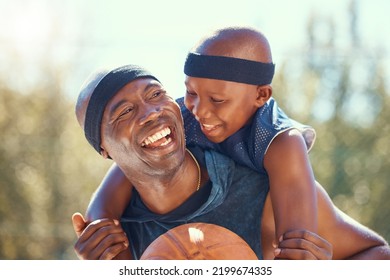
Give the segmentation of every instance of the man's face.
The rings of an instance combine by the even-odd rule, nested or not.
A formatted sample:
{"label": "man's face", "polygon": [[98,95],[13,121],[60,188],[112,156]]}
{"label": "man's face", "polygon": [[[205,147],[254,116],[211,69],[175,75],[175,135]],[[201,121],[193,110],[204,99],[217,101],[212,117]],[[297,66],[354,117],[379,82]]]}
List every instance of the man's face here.
{"label": "man's face", "polygon": [[185,142],[183,122],[179,106],[167,93],[159,82],[150,78],[139,78],[129,83],[125,86],[110,100],[105,109],[102,124],[102,147],[115,162],[124,170],[135,174],[134,172],[152,175],[163,175],[168,171],[176,168],[181,164],[184,159],[185,151]]}
{"label": "man's face", "polygon": [[257,91],[257,86],[240,83],[202,78],[196,78],[187,76],[185,82],[187,90],[185,97],[185,105],[193,114],[200,124],[202,131],[209,140],[216,143],[220,143],[233,134],[250,121],[253,115],[258,108],[256,105]]}

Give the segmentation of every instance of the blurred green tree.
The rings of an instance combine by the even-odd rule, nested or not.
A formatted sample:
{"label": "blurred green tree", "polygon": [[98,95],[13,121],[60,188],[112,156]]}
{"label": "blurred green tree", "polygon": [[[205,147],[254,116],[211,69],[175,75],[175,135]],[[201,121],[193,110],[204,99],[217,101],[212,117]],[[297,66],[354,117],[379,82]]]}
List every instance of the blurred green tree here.
{"label": "blurred green tree", "polygon": [[[33,64],[36,84],[14,69],[29,66],[12,56],[17,53],[2,51],[2,58],[9,57],[10,65],[4,63],[0,65],[0,192],[0,259],[77,259],[72,248],[75,238],[70,218],[75,211],[85,211],[91,194],[100,182],[111,162],[103,160],[87,143],[74,115],[74,102],[64,93],[69,76],[79,73],[79,69],[53,64],[44,59]],[[313,16],[307,26],[308,44],[302,51],[293,53],[282,65],[277,65],[277,75],[273,83],[275,97],[288,114],[301,122],[311,124],[317,130],[317,142],[310,154],[316,178],[327,190],[337,206],[359,221],[380,233],[390,241],[390,205],[387,201],[390,197],[390,123],[390,93],[387,87],[383,62],[382,52],[365,49],[359,35],[356,1],[352,1],[351,10],[347,13],[350,17],[350,43],[348,49],[336,45],[338,28],[331,19],[325,19]],[[16,75],[10,78],[10,72]]]}
{"label": "blurred green tree", "polygon": [[60,70],[44,69],[46,79],[41,79],[39,84],[26,88],[23,93],[11,89],[4,80],[0,80],[0,139],[2,143],[0,150],[0,259],[76,259],[72,246],[75,238],[71,223],[71,215],[76,211],[84,211],[91,194],[105,173],[109,163],[103,160],[89,147],[77,122],[74,113],[74,101],[70,101],[65,95],[62,86],[65,80]]}
{"label": "blurred green tree", "polygon": [[356,1],[352,1],[348,13],[350,17],[349,40],[350,44],[343,48],[336,45],[337,37],[336,27],[332,19],[326,19],[314,16],[309,20],[307,25],[308,43],[303,52],[295,53],[279,68],[274,84],[274,94],[288,113],[301,122],[311,124],[317,130],[317,141],[310,155],[317,180],[325,187],[337,206],[354,218],[383,235],[386,240],[390,240],[390,205],[386,202],[390,197],[390,160],[388,155],[390,150],[390,126],[387,122],[390,118],[390,94],[386,88],[386,74],[384,70],[382,52],[365,49],[359,38]]}

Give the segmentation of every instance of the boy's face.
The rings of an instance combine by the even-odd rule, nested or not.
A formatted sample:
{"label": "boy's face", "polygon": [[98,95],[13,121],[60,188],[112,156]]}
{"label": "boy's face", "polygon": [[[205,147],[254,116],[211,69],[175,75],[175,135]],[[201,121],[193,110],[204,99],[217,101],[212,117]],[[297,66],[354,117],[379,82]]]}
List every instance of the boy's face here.
{"label": "boy's face", "polygon": [[202,131],[209,140],[215,143],[220,143],[235,133],[249,122],[257,109],[259,107],[256,102],[258,95],[257,90],[258,86],[240,83],[211,79],[190,77],[186,75],[185,84],[187,89],[184,100],[186,106],[192,113],[200,124]]}
{"label": "boy's face", "polygon": [[132,174],[145,174],[152,175],[163,174],[168,170],[176,168],[183,161],[185,153],[185,143],[183,121],[180,109],[178,105],[166,92],[159,82],[150,78],[140,78],[129,83],[125,86],[110,100],[105,109],[102,122],[102,147],[120,167],[132,172]]}

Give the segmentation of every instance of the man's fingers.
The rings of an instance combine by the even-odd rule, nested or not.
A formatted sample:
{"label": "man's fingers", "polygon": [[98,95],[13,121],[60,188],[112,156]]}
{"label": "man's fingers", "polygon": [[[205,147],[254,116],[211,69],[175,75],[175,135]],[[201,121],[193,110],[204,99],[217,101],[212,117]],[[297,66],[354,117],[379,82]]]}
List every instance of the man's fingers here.
{"label": "man's fingers", "polygon": [[123,234],[119,243],[112,245],[106,249],[104,251],[100,256],[100,260],[111,260],[117,256],[118,254],[127,249],[128,249],[129,244],[127,239],[125,235]]}
{"label": "man's fingers", "polygon": [[279,248],[275,250],[275,259],[280,259],[299,260],[314,260],[319,259],[309,251],[298,249],[285,248],[281,249]]}
{"label": "man's fingers", "polygon": [[294,258],[303,259],[326,259],[326,250],[324,250],[320,247],[313,243],[304,239],[299,238],[290,239],[284,240],[279,243],[279,248],[282,252],[284,257],[287,254],[291,254],[289,258],[296,259]]}
{"label": "man's fingers", "polygon": [[81,234],[82,233],[86,226],[86,222],[84,218],[81,213],[77,212],[72,215],[72,222],[74,230],[78,238]]}
{"label": "man's fingers", "polygon": [[99,243],[104,237],[110,234],[122,232],[123,231],[119,224],[120,223],[116,220],[108,219],[109,218],[106,218],[102,219],[96,220],[88,224],[82,232],[82,233],[79,237],[79,242],[83,242],[89,239],[93,236],[92,240],[95,240],[95,244]]}
{"label": "man's fingers", "polygon": [[74,226],[75,230],[79,236],[74,246],[76,252],[80,259],[101,259],[103,253],[108,249],[109,255],[103,257],[106,259],[114,257],[124,249],[122,249],[117,253],[119,245],[113,249],[109,249],[113,245],[120,244],[128,246],[128,241],[126,236],[118,221],[110,219],[102,219],[91,222],[83,229],[82,223],[86,224],[81,214],[74,214],[72,218],[74,222]]}
{"label": "man's fingers", "polygon": [[126,235],[122,232],[117,233],[106,235],[98,244],[91,239],[89,243],[80,244],[77,250],[81,256],[85,259],[90,259],[94,260],[98,259],[102,259],[108,260],[113,258],[121,252],[128,247],[128,241]]}
{"label": "man's fingers", "polygon": [[295,230],[287,232],[280,238],[278,248],[282,251],[276,250],[275,253],[278,257],[284,257],[288,256],[288,258],[311,259],[331,259],[333,253],[332,249],[332,245],[327,241],[316,234],[309,231],[303,230]]}
{"label": "man's fingers", "polygon": [[287,232],[282,235],[281,240],[296,239],[303,239],[308,241],[314,244],[319,247],[329,250],[331,249],[331,244],[326,240],[320,236],[310,231],[304,230],[293,230]]}
{"label": "man's fingers", "polygon": [[285,239],[298,238],[302,238],[308,240],[312,242],[314,241],[314,242],[318,240],[323,241],[324,239],[318,235],[310,231],[306,230],[292,230],[284,233],[282,237],[283,237],[284,241]]}

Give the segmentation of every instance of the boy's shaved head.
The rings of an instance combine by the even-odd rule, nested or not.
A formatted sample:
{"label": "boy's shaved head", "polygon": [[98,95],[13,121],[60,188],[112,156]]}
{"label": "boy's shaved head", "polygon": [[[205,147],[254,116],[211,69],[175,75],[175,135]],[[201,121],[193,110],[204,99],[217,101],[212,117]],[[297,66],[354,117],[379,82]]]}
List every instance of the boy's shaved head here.
{"label": "boy's shaved head", "polygon": [[252,28],[244,27],[229,27],[227,28],[219,29],[204,37],[195,45],[192,51],[196,53],[207,55],[226,56],[268,63],[272,62],[272,56],[270,46],[268,41],[264,34]]}

